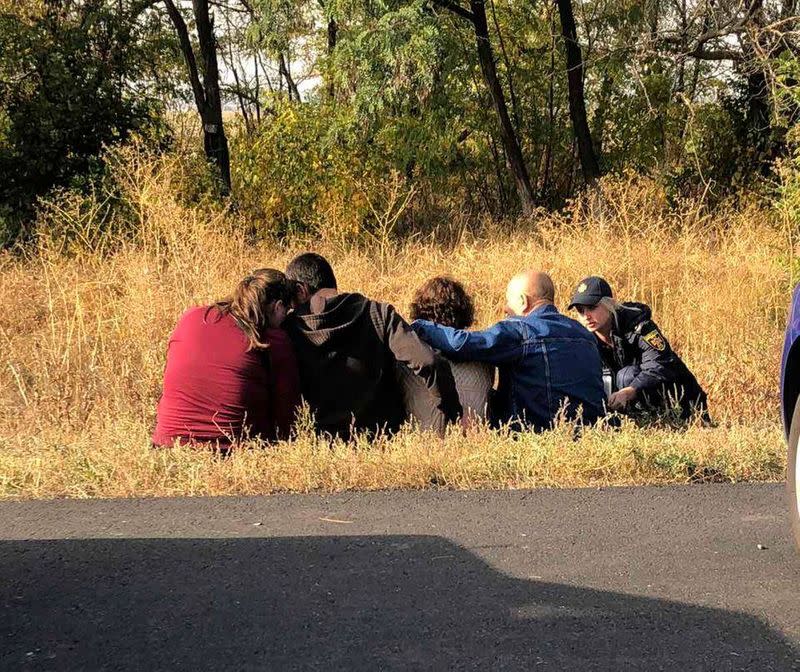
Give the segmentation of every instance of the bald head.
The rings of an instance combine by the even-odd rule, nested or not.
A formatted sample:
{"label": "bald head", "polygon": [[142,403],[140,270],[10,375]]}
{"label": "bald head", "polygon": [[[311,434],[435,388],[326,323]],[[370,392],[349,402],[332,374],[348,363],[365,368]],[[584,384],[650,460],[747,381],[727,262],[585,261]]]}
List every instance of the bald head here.
{"label": "bald head", "polygon": [[539,306],[553,303],[555,292],[553,282],[548,274],[541,272],[530,270],[516,275],[509,281],[506,292],[507,312],[513,315],[521,316],[526,315]]}

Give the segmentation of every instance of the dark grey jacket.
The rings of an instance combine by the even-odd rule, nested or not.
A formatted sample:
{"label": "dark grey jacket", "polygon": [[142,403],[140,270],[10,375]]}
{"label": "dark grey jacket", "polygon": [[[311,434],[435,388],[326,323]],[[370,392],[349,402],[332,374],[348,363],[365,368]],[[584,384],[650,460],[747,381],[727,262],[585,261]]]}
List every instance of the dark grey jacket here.
{"label": "dark grey jacket", "polygon": [[405,419],[401,391],[395,377],[396,362],[404,365],[423,381],[433,397],[436,405],[449,421],[453,421],[461,414],[461,408],[449,364],[420,339],[391,305],[374,301],[356,293],[342,293],[326,300],[323,308],[314,314],[307,305],[292,313],[284,324],[296,350],[303,396],[310,406],[320,431],[339,436],[349,436],[352,430],[396,430]]}

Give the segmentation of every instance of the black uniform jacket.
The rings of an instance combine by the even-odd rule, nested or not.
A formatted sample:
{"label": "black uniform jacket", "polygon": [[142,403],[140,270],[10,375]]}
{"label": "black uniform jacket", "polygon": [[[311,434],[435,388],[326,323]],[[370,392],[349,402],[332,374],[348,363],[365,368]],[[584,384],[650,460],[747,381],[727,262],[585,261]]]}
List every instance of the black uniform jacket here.
{"label": "black uniform jacket", "polygon": [[660,397],[677,392],[681,396],[683,405],[705,403],[705,394],[694,376],[676,353],[651,318],[651,310],[648,305],[627,301],[618,308],[612,333],[613,348],[598,340],[598,345],[604,366],[616,375],[623,367],[634,366],[639,368],[629,385],[641,392]]}

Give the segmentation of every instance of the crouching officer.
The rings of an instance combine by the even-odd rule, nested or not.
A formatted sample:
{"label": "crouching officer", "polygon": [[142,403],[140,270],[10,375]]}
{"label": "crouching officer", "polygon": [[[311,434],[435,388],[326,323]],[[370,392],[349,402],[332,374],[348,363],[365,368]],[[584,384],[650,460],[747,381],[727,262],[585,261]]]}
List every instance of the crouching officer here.
{"label": "crouching officer", "polygon": [[707,421],[707,396],[685,364],[673,350],[651,317],[651,310],[647,305],[633,302],[620,303],[614,299],[611,287],[603,278],[592,276],[581,281],[573,294],[569,308],[578,310],[580,322],[596,336],[604,368],[604,382],[608,399],[608,407],[612,410],[630,410],[636,407],[647,409],[664,409],[672,407],[676,402],[680,404],[682,418],[687,419],[697,409]]}

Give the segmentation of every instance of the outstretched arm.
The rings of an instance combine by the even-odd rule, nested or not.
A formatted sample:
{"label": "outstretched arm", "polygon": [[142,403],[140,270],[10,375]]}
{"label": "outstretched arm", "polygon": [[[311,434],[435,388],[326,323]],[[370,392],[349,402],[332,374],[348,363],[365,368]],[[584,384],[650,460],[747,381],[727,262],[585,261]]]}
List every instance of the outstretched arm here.
{"label": "outstretched arm", "polygon": [[423,320],[417,320],[411,326],[424,341],[447,356],[463,361],[481,361],[497,365],[518,359],[523,353],[521,328],[511,320],[504,320],[485,330],[471,332],[464,330],[447,327]]}

